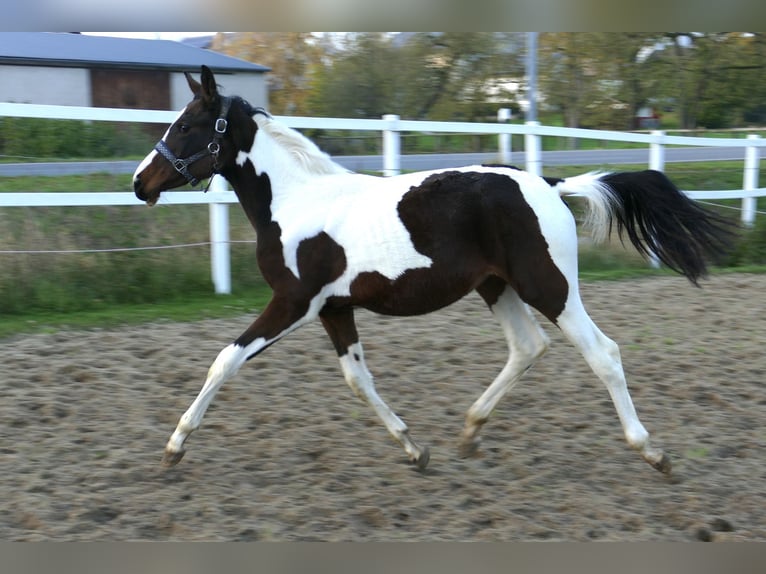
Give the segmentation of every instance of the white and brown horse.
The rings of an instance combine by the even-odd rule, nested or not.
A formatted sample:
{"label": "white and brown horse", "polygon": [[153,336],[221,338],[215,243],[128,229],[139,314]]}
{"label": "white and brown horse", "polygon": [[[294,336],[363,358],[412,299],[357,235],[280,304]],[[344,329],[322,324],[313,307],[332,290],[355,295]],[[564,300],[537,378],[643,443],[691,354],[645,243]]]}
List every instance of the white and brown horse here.
{"label": "white and brown horse", "polygon": [[386,178],[352,173],[332,161],[309,140],[242,99],[220,95],[212,72],[203,66],[200,83],[186,75],[194,97],[133,175],[136,197],[153,206],[163,191],[219,173],[231,184],[257,235],[257,261],[263,276],[273,290],[273,298],[249,328],[217,355],[201,391],[179,422],[166,447],[164,462],[173,465],[183,457],[185,440],[199,425],[216,392],[245,362],[302,325],[319,318],[335,348],[347,383],[376,413],[416,466],[425,468],[430,452],[411,438],[407,426],[378,395],[365,362],[354,319],[355,306],[379,313],[406,316],[428,313],[449,305],[476,289],[500,323],[511,352],[507,363],[495,380],[468,410],[460,444],[460,454],[469,455],[477,448],[479,431],[504,395],[548,348],[548,339],[530,311],[530,305],[555,324],[579,350],[611,395],[627,440],[656,470],[670,472],[670,463],[639,420],[627,388],[617,345],[599,330],[585,310],[578,291],[577,238],[574,219],[561,196],[583,197],[588,207],[587,223],[601,240],[615,224],[643,254],[651,254],[695,283],[706,272],[705,258],[725,249],[729,233],[724,223],[693,203],[661,173],[654,171],[584,175],[563,179],[542,178],[508,166],[474,166],[409,174]]}

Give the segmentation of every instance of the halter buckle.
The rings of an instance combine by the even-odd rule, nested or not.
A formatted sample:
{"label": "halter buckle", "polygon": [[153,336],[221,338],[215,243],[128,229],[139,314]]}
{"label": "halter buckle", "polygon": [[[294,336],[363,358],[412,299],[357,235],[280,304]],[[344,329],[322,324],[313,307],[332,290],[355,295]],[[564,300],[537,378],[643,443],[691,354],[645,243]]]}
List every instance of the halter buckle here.
{"label": "halter buckle", "polygon": [[175,169],[179,172],[183,172],[186,168],[187,167],[186,162],[184,159],[176,159],[173,163]]}
{"label": "halter buckle", "polygon": [[227,120],[224,118],[219,118],[216,120],[215,127],[215,131],[218,133],[222,134],[226,132],[228,124]]}

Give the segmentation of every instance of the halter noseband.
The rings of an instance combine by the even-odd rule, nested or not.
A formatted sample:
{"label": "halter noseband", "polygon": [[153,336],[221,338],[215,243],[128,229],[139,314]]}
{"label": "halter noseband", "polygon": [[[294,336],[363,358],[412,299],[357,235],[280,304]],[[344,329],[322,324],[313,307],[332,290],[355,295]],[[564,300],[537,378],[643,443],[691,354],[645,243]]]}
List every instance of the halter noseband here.
{"label": "halter noseband", "polygon": [[189,166],[205,156],[210,155],[213,157],[213,172],[217,173],[218,167],[218,156],[220,152],[220,143],[227,129],[228,125],[227,115],[231,104],[231,98],[221,96],[221,109],[218,118],[215,123],[215,133],[212,141],[208,144],[206,148],[184,159],[177,158],[174,153],[170,150],[164,140],[161,140],[155,145],[154,149],[167,159],[180,174],[183,175],[192,186],[196,186],[200,180],[193,176],[189,170]]}

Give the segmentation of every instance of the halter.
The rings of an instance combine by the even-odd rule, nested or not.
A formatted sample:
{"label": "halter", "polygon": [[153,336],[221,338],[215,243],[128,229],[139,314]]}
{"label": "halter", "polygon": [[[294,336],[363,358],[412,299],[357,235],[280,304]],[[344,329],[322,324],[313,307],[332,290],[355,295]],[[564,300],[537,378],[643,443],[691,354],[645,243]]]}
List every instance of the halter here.
{"label": "halter", "polygon": [[231,104],[231,98],[221,96],[221,110],[214,126],[215,132],[213,139],[206,148],[184,159],[177,158],[174,153],[170,150],[164,140],[160,140],[155,146],[154,149],[167,159],[180,174],[183,175],[192,186],[196,186],[200,180],[192,175],[189,170],[189,166],[205,156],[210,155],[213,157],[213,172],[217,173],[218,167],[218,158],[220,151],[220,143],[228,127],[227,115]]}

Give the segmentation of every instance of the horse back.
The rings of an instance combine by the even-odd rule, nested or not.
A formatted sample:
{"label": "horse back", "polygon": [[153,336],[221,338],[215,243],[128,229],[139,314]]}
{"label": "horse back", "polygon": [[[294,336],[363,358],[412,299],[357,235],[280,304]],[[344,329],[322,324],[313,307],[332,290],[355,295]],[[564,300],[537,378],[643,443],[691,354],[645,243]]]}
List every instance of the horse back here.
{"label": "horse back", "polygon": [[353,194],[328,210],[323,229],[344,251],[347,267],[332,289],[330,305],[352,304],[386,314],[409,315],[429,312],[453,303],[492,276],[499,277],[514,287],[523,299],[554,320],[563,307],[568,289],[567,281],[553,261],[536,211],[525,195],[543,193],[545,198],[536,198],[537,210],[553,201],[566,211],[558,196],[541,178],[529,179],[540,188],[523,193],[521,186],[529,183],[521,175],[522,183],[503,171],[463,168],[459,170],[432,172],[422,177],[416,174],[381,181],[379,189]]}

